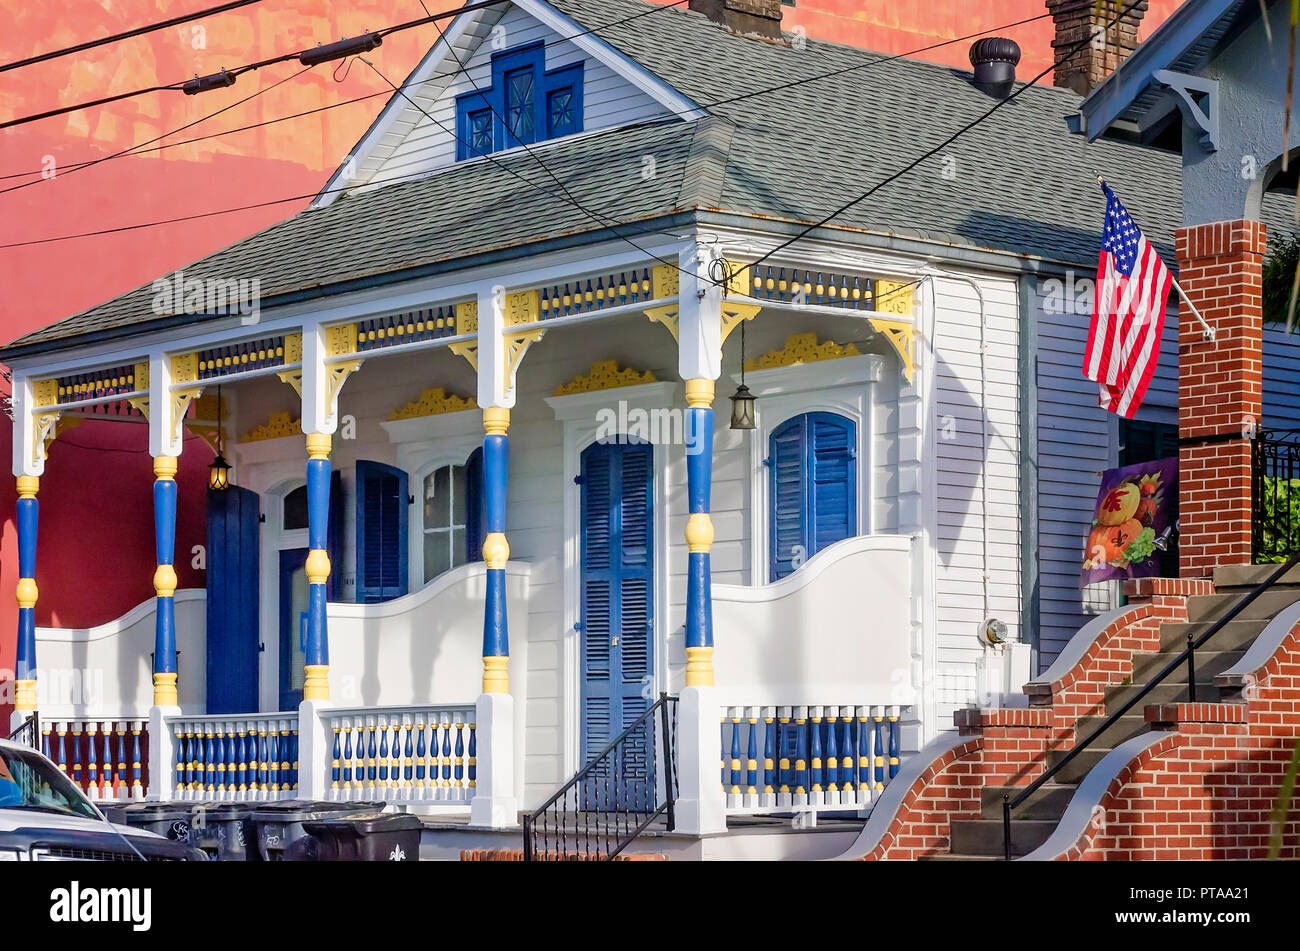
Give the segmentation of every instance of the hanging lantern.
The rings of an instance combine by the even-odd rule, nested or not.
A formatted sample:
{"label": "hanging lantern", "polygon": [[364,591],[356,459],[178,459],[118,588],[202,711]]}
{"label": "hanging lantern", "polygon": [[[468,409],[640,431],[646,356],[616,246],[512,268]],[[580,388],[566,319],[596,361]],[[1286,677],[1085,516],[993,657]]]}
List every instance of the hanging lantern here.
{"label": "hanging lantern", "polygon": [[218,409],[217,453],[209,468],[209,490],[219,492],[227,490],[230,485],[230,465],[223,455],[224,444],[223,413],[220,384],[217,391]]}
{"label": "hanging lantern", "polygon": [[744,380],[745,362],[745,323],[741,322],[741,381],[734,395],[730,397],[733,405],[730,426],[731,430],[752,430],[756,429],[755,414],[756,398],[745,384]]}

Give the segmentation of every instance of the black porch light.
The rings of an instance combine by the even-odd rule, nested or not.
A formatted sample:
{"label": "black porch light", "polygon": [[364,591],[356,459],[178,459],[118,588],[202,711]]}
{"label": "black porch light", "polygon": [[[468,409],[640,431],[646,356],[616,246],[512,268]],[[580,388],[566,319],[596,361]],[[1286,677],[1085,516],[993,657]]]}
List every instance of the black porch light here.
{"label": "black porch light", "polygon": [[224,444],[223,417],[221,394],[221,388],[218,384],[217,398],[218,402],[218,408],[217,453],[209,468],[209,486],[210,490],[219,492],[227,490],[230,485],[230,465],[223,455]]}
{"label": "black porch light", "polygon": [[733,405],[730,426],[731,430],[752,430],[756,429],[755,414],[755,408],[756,398],[745,384],[744,380],[745,364],[745,321],[741,321],[741,381],[734,395],[730,397]]}

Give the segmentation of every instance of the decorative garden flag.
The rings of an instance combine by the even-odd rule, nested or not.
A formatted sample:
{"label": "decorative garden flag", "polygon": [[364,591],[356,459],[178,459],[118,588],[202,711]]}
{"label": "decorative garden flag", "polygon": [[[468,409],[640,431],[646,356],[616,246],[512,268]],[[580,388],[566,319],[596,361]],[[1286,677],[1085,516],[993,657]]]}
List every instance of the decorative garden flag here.
{"label": "decorative garden flag", "polygon": [[1103,474],[1091,529],[1087,538],[1083,559],[1081,584],[1085,585],[1115,578],[1153,577],[1159,573],[1159,553],[1167,548],[1172,533],[1177,492],[1178,459],[1171,458],[1106,470]]}
{"label": "decorative garden flag", "polygon": [[1103,408],[1131,419],[1141,404],[1157,364],[1168,298],[1173,282],[1172,275],[1107,183],[1100,183],[1108,201],[1094,299],[1094,312],[1086,346],[1083,375],[1099,384],[1099,403]]}

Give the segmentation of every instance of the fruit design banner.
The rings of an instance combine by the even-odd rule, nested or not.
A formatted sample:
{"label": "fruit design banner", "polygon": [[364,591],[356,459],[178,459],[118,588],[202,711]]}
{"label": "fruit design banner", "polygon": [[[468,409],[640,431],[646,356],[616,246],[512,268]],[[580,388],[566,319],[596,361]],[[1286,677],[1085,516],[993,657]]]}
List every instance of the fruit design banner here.
{"label": "fruit design banner", "polygon": [[1159,552],[1167,548],[1172,529],[1177,493],[1178,459],[1174,457],[1107,470],[1103,474],[1092,526],[1085,545],[1081,583],[1085,585],[1116,578],[1150,577],[1159,574]]}

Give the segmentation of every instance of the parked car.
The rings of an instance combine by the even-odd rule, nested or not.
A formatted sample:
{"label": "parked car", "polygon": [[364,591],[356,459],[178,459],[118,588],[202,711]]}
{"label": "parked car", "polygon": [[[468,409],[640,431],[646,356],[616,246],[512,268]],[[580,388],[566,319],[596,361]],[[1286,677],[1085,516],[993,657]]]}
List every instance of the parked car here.
{"label": "parked car", "polygon": [[178,861],[205,860],[204,852],[146,831],[113,824],[55,764],[35,750],[6,740],[0,740],[0,861]]}

